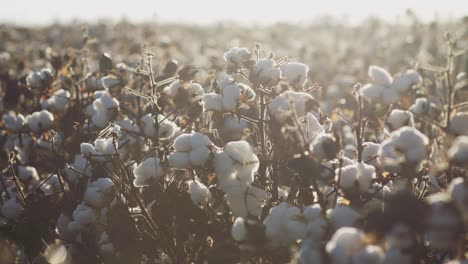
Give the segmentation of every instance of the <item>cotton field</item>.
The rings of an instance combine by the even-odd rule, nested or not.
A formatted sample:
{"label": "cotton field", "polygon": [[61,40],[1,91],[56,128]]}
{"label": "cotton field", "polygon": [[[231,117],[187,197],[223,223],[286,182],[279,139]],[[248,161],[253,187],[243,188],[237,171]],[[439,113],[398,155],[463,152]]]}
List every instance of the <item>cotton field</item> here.
{"label": "cotton field", "polygon": [[0,26],[0,156],[0,263],[137,263],[310,263],[357,264],[468,263],[468,18],[427,23],[408,13],[398,24],[371,18],[356,26],[348,25],[329,19],[309,25],[248,26],[224,24],[196,26],[177,24],[133,24],[129,22],[82,24],[57,24],[41,27]]}

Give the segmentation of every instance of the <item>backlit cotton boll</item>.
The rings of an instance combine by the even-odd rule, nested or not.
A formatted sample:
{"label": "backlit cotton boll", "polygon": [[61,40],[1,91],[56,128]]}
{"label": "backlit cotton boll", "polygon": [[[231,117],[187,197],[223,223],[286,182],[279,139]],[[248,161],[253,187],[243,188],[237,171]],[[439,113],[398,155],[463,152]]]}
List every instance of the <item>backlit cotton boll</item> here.
{"label": "backlit cotton boll", "polygon": [[339,181],[339,185],[344,191],[351,190],[357,187],[361,192],[367,192],[371,186],[372,180],[376,177],[375,169],[372,165],[368,165],[364,163],[358,163],[358,164],[346,166],[341,168],[341,177],[337,178],[340,172],[340,169],[335,170],[336,180]]}
{"label": "backlit cotton boll", "polygon": [[231,185],[229,189],[224,189],[226,193],[226,199],[228,203],[233,216],[238,217],[244,217],[246,218],[250,216],[258,217],[267,198],[267,194],[265,190],[255,186],[247,186],[237,181],[237,185]]}
{"label": "backlit cotton boll", "polygon": [[247,48],[232,47],[228,52],[224,53],[224,60],[228,69],[228,71],[234,71],[243,66],[246,61],[250,59],[252,55]]}
{"label": "backlit cotton boll", "polygon": [[30,130],[35,133],[40,133],[50,129],[53,127],[54,118],[53,114],[46,110],[41,110],[43,111],[35,112],[32,114],[27,116],[26,119],[27,124]]}
{"label": "backlit cotton boll", "polygon": [[378,103],[391,104],[396,102],[399,98],[397,91],[386,86],[374,84],[366,84],[359,89],[359,93],[368,101],[372,103]]}
{"label": "backlit cotton boll", "polygon": [[86,189],[85,193],[83,197],[83,203],[94,208],[102,208],[108,205],[112,201],[113,197],[113,188],[114,184],[110,179],[106,178],[100,178],[93,182],[89,183]]}
{"label": "backlit cotton boll", "polygon": [[164,170],[162,166],[159,158],[147,158],[134,169],[133,173],[135,177],[134,184],[137,188],[138,187],[148,186],[150,183],[158,181],[164,176]]}
{"label": "backlit cotton boll", "polygon": [[200,133],[196,133],[192,134],[183,134],[177,137],[174,142],[174,148],[175,152],[171,153],[168,157],[169,165],[174,168],[179,169],[183,169],[195,167],[200,167],[204,166],[206,162],[210,159],[212,154],[211,149],[214,145],[207,136]]}
{"label": "backlit cotton boll", "polygon": [[422,76],[416,71],[412,69],[406,71],[406,72],[399,76],[394,80],[392,84],[392,88],[401,93],[407,92],[412,86],[417,85],[422,83]]}
{"label": "backlit cotton boll", "polygon": [[35,167],[29,166],[25,166],[22,165],[18,166],[18,175],[17,175],[22,182],[28,184],[34,184],[40,181],[40,178]]}
{"label": "backlit cotton boll", "polygon": [[46,99],[42,99],[41,101],[41,105],[43,109],[46,109],[55,112],[62,112],[66,110],[70,96],[71,96],[69,91],[66,91],[62,89],[61,89],[57,91],[52,95],[52,96]]}
{"label": "backlit cotton boll", "polygon": [[265,87],[271,86],[275,84],[280,81],[281,77],[282,77],[280,68],[278,66],[273,59],[259,59],[256,63],[252,73],[253,75],[254,83],[256,83],[260,84]]}
{"label": "backlit cotton boll", "polygon": [[26,118],[21,114],[16,114],[15,112],[11,111],[7,113],[9,114],[3,114],[2,119],[2,121],[6,128],[11,131],[16,132],[20,131],[25,125],[26,123]]}
{"label": "backlit cotton boll", "polygon": [[282,124],[290,118],[292,114],[292,110],[290,106],[292,104],[296,113],[298,117],[302,117],[308,112],[315,110],[315,100],[313,96],[309,94],[301,92],[288,91],[281,94],[269,102],[268,108],[271,118]]}
{"label": "backlit cotton boll", "polygon": [[381,143],[381,149],[379,153],[379,160],[381,164],[391,171],[398,171],[401,164],[406,163],[417,165],[422,161],[426,159],[428,155],[427,149],[426,148],[429,143],[429,139],[417,129],[409,127],[403,127],[390,133],[390,137]]}
{"label": "backlit cotton boll", "polygon": [[233,111],[238,108],[241,103],[254,101],[255,97],[255,93],[251,87],[245,84],[241,83],[237,83],[230,79],[232,81],[224,82],[220,83],[220,88],[223,95],[219,95],[212,93],[207,94],[203,97],[203,101],[205,106],[205,110],[210,111],[222,111],[229,112]]}
{"label": "backlit cotton boll", "polygon": [[297,85],[301,86],[304,85],[307,79],[309,68],[306,64],[295,62],[288,62],[281,65],[280,64],[280,68],[282,76],[282,80],[284,80],[288,82],[292,85]]}
{"label": "backlit cotton boll", "polygon": [[92,106],[93,112],[91,118],[93,125],[99,128],[103,128],[108,125],[109,121],[111,121],[115,113],[119,107],[119,101],[108,94],[108,93],[104,93],[98,98],[93,102]]}
{"label": "backlit cotton boll", "polygon": [[[158,124],[159,122],[158,135],[161,140],[168,139],[173,137],[178,129],[177,125],[173,122],[161,115],[158,115]],[[149,113],[140,118],[140,122],[143,133],[145,136],[151,138],[155,136],[155,119],[153,115]]]}
{"label": "backlit cotton boll", "polygon": [[51,84],[53,79],[52,72],[49,68],[45,68],[38,72],[31,72],[26,78],[26,83],[33,89],[37,89],[41,90],[45,88]]}
{"label": "backlit cotton boll", "polygon": [[456,135],[464,135],[468,136],[468,112],[460,112],[451,118],[450,122],[449,131]]}
{"label": "backlit cotton boll", "polygon": [[115,148],[118,148],[117,143],[115,141],[116,146],[114,146],[113,138],[99,138],[95,140],[94,145],[87,143],[81,143],[80,147],[82,156],[93,161],[102,162],[112,159],[112,157],[116,152]]}
{"label": "backlit cotton boll", "polygon": [[371,79],[374,84],[384,86],[389,86],[393,83],[393,79],[389,72],[383,68],[375,65],[370,65],[368,71],[368,75]]}
{"label": "backlit cotton boll", "polygon": [[412,113],[409,111],[401,110],[397,109],[393,109],[388,117],[386,122],[386,126],[387,128],[390,132],[398,129],[404,126],[414,127],[414,121]]}
{"label": "backlit cotton boll", "polygon": [[427,98],[423,97],[419,97],[421,98],[416,98],[415,102],[410,106],[409,110],[413,113],[417,115],[425,115],[430,117],[433,118],[436,116],[437,112],[437,106],[434,102],[430,102]]}
{"label": "backlit cotton boll", "polygon": [[453,141],[452,145],[448,151],[448,156],[452,162],[456,163],[457,164],[463,164],[467,162],[468,160],[468,136],[459,136]]}
{"label": "backlit cotton boll", "polygon": [[199,205],[203,203],[208,201],[208,200],[211,196],[211,194],[208,188],[202,183],[196,180],[191,180],[187,181],[188,191],[194,204],[195,205]]}
{"label": "backlit cotton boll", "polygon": [[325,249],[329,256],[330,262],[336,264],[351,264],[353,256],[358,253],[365,245],[365,238],[364,233],[357,229],[352,227],[344,227],[339,229],[335,232],[330,240],[326,245]]}
{"label": "backlit cotton boll", "polygon": [[363,145],[362,156],[362,160],[367,163],[374,166],[374,167],[378,168],[380,165],[378,158],[378,156],[380,149],[380,144],[379,144],[372,142],[364,142]]}

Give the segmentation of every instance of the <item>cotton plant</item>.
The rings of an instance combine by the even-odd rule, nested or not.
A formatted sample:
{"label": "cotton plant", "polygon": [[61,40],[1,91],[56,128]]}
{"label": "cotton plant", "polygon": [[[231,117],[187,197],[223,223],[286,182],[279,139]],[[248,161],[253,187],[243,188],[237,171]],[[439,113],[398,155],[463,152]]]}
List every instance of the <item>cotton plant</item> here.
{"label": "cotton plant", "polygon": [[303,263],[309,263],[314,262],[321,263],[324,261],[324,257],[322,247],[322,242],[325,236],[328,224],[322,214],[322,210],[318,204],[316,204],[311,206],[307,206],[303,211],[303,215],[308,220],[306,237],[302,241],[299,253],[298,262],[302,264]]}
{"label": "cotton plant", "polygon": [[169,166],[176,169],[187,169],[191,168],[202,167],[211,159],[213,155],[212,150],[215,146],[207,136],[200,133],[194,133],[192,134],[183,134],[177,137],[174,142],[174,151],[168,157]]}
{"label": "cotton plant", "polygon": [[80,147],[82,156],[91,161],[99,162],[103,162],[111,160],[113,156],[117,154],[116,147],[118,150],[118,143],[113,141],[115,140],[111,137],[107,138],[99,138],[94,141],[94,145],[89,143],[81,143]]}
{"label": "cotton plant", "polygon": [[46,110],[42,110],[42,111],[35,112],[30,115],[26,116],[26,122],[30,130],[34,133],[38,134],[53,128],[54,124],[54,118],[53,114]]}
{"label": "cotton plant", "polygon": [[71,96],[70,92],[63,89],[60,89],[53,93],[50,97],[45,99],[41,99],[40,103],[42,108],[45,109],[49,110],[56,113],[64,112],[68,106],[69,101]]}
{"label": "cotton plant", "polygon": [[368,74],[372,82],[363,86],[359,90],[360,94],[367,100],[373,103],[391,104],[397,102],[401,96],[407,92],[412,87],[422,83],[422,77],[416,70],[409,70],[394,79],[389,72],[383,68],[374,65],[370,65],[368,70]]}
{"label": "cotton plant", "polygon": [[254,101],[256,95],[253,89],[249,86],[245,84],[236,82],[231,77],[225,77],[227,78],[220,82],[219,87],[221,91],[221,94],[212,93],[208,93],[203,96],[203,101],[206,112],[207,111],[234,112],[242,103],[248,103]]}

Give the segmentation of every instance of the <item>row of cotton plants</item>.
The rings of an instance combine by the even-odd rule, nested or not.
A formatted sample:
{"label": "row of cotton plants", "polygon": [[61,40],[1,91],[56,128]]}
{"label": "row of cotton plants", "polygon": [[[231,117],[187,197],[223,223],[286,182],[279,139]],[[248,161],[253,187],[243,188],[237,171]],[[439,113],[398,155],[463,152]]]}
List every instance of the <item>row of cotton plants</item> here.
{"label": "row of cotton plants", "polygon": [[[46,55],[47,67],[20,77],[2,73],[3,88],[14,79],[17,89],[16,99],[3,106],[1,127],[2,161],[0,215],[7,260],[23,259],[32,263],[147,263],[466,263],[468,220],[468,187],[466,167],[468,163],[468,114],[464,90],[468,82],[466,74],[454,66],[466,50],[456,50],[453,40],[447,35],[448,52],[445,65],[429,65],[421,61],[393,74],[381,66],[368,65],[368,76],[346,90],[338,102],[326,101],[321,87],[311,79],[309,65],[284,57],[277,57],[257,44],[252,48],[234,47],[224,53],[225,70],[198,79],[199,68],[193,65],[179,66],[176,61],[169,61],[161,72],[156,72],[154,64],[158,63],[151,52],[142,53],[140,65],[117,64],[108,53],[98,57],[99,69],[91,73],[86,52],[93,45],[86,37],[82,47],[71,54],[49,51]],[[13,66],[10,56],[3,53],[0,69]]]}

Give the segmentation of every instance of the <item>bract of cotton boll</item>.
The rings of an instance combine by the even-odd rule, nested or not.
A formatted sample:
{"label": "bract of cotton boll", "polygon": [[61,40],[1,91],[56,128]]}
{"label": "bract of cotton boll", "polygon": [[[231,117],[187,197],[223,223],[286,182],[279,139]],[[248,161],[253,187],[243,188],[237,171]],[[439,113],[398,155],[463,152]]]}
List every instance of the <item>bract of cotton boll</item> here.
{"label": "bract of cotton boll", "polygon": [[429,143],[429,139],[417,129],[409,127],[403,127],[394,131],[393,131],[388,139],[384,140],[381,144],[381,149],[379,153],[379,162],[388,170],[393,171],[397,171],[400,169],[400,165],[404,163],[409,163],[415,165],[419,165],[420,162],[426,159],[428,155],[426,147]]}
{"label": "bract of cotton boll", "polygon": [[335,230],[339,229],[343,227],[351,227],[355,225],[357,220],[361,217],[360,216],[358,212],[348,206],[342,205],[341,205],[327,211],[327,217],[329,220],[331,227]]}
{"label": "bract of cotton boll", "polygon": [[281,65],[280,66],[281,73],[282,75],[282,79],[288,82],[293,85],[300,85],[300,86],[304,85],[307,79],[309,70],[309,67],[305,64],[297,62],[288,62]]}
{"label": "bract of cotton boll", "polygon": [[368,71],[368,75],[371,79],[374,84],[379,85],[385,86],[389,86],[393,83],[393,79],[389,72],[383,68],[375,65],[370,65]]}
{"label": "bract of cotton boll", "polygon": [[371,165],[363,163],[358,163],[358,164],[346,166],[341,168],[341,177],[339,177],[340,169],[335,170],[336,180],[339,181],[339,187],[346,191],[352,190],[357,187],[361,192],[367,192],[371,186],[372,180],[376,177],[375,168]]}
{"label": "bract of cotton boll", "polygon": [[211,194],[209,190],[204,184],[197,180],[191,180],[187,181],[188,191],[194,204],[199,205],[203,203],[208,201],[211,196]]}
{"label": "bract of cotton boll", "polygon": [[453,179],[449,186],[447,190],[458,209],[463,219],[465,227],[468,223],[468,183],[462,177],[458,177],[458,178]]}
{"label": "bract of cotton boll", "polygon": [[18,219],[21,215],[24,209],[21,203],[17,198],[11,197],[11,198],[5,201],[1,206],[0,213],[6,218],[10,220],[14,220]]}
{"label": "bract of cotton boll", "polygon": [[153,182],[159,181],[165,174],[159,158],[151,157],[146,159],[136,167],[133,171],[135,178],[134,182],[133,182],[136,187],[140,187],[147,186]]}
{"label": "bract of cotton boll", "polygon": [[428,241],[429,241],[431,248],[442,250],[448,250],[454,247],[457,241],[457,237],[463,230],[463,225],[456,208],[455,204],[450,202],[450,195],[438,195],[435,199],[431,200],[430,207],[430,211],[429,215],[426,219],[426,224],[427,226],[425,236]]}
{"label": "bract of cotton boll", "polygon": [[237,185],[233,186],[226,190],[226,199],[228,202],[233,216],[246,218],[250,216],[258,217],[260,215],[262,207],[264,204],[264,202],[267,198],[267,194],[265,190],[255,186],[247,186],[237,181]]}
{"label": "bract of cotton boll", "polygon": [[462,164],[468,161],[468,136],[459,136],[453,141],[452,145],[448,151],[448,156],[452,162],[453,162],[457,164]]}
{"label": "bract of cotton boll", "polygon": [[234,47],[227,51],[224,55],[224,60],[229,71],[234,71],[244,66],[244,63],[250,59],[252,55],[247,48]]}
{"label": "bract of cotton boll", "polygon": [[256,63],[254,68],[252,72],[254,81],[254,83],[260,84],[265,87],[267,87],[276,84],[281,78],[282,77],[280,68],[278,66],[273,59],[259,59]]}
{"label": "bract of cotton boll", "polygon": [[464,135],[468,136],[468,112],[460,112],[451,118],[449,127],[449,131],[455,134],[456,135]]}
{"label": "bract of cotton boll", "polygon": [[40,178],[35,167],[29,166],[25,166],[22,165],[18,166],[18,171],[17,175],[20,180],[24,183],[29,183],[33,184],[39,182],[40,180]]}
{"label": "bract of cotton boll", "polygon": [[207,136],[200,133],[194,133],[192,134],[184,134],[180,135],[175,139],[174,144],[174,148],[175,152],[171,153],[168,157],[169,165],[174,168],[178,169],[182,169],[194,167],[200,167],[204,165],[211,157],[212,153],[211,149],[212,149],[214,145]]}
{"label": "bract of cotton boll", "polygon": [[16,114],[15,112],[11,111],[7,113],[9,114],[3,114],[2,119],[2,121],[6,128],[11,131],[16,132],[20,131],[24,126],[26,123],[26,118],[21,114]]}
{"label": "bract of cotton boll", "polygon": [[308,112],[314,110],[316,102],[313,96],[307,93],[290,91],[286,91],[273,99],[269,102],[268,108],[271,118],[282,124],[290,118],[292,114],[292,109],[290,108],[291,102],[294,107],[294,109],[298,117],[302,117]]}
{"label": "bract of cotton boll", "polygon": [[304,238],[307,232],[307,220],[301,212],[301,210],[297,207],[289,205],[283,202],[271,208],[269,214],[264,221],[265,229],[265,233],[268,240],[268,247],[275,248],[283,246],[287,246],[299,239]]}
{"label": "bract of cotton boll", "polygon": [[379,144],[372,142],[364,142],[363,145],[362,156],[362,160],[367,163],[374,166],[375,167],[379,167],[380,165],[378,158],[378,154],[380,150],[380,144]]}
{"label": "bract of cotton boll", "polygon": [[63,89],[59,89],[61,90],[56,91],[52,96],[46,99],[42,99],[41,101],[41,105],[43,109],[46,109],[55,112],[61,112],[65,111],[68,105],[68,101],[69,101],[71,95],[70,92]]}
{"label": "bract of cotton boll", "polygon": [[405,126],[414,127],[414,121],[412,113],[409,111],[402,110],[398,109],[393,109],[388,117],[386,122],[386,126],[389,131],[393,131]]}
{"label": "bract of cotton boll", "polygon": [[50,85],[52,83],[53,77],[52,72],[49,68],[45,68],[38,72],[31,72],[26,78],[26,83],[33,89],[43,89]]}
{"label": "bract of cotton boll", "polygon": [[39,133],[43,132],[52,128],[54,120],[54,118],[53,114],[46,110],[42,110],[42,111],[35,112],[32,114],[27,116],[26,119],[27,124],[30,130],[35,133]]}
{"label": "bract of cotton boll", "polygon": [[367,245],[352,258],[352,263],[373,264],[378,264],[383,263],[384,258],[385,256],[383,251],[380,247],[373,245]]}
{"label": "bract of cotton boll", "polygon": [[241,217],[237,217],[234,222],[231,231],[231,235],[235,241],[240,242],[247,240],[248,230],[246,225],[246,221]]}
{"label": "bract of cotton boll", "polygon": [[412,86],[417,85],[422,83],[422,76],[416,71],[412,69],[410,69],[396,78],[395,79],[392,84],[392,89],[394,89],[400,93],[403,93],[408,91]]}
{"label": "bract of cotton boll", "polygon": [[349,227],[344,227],[337,230],[327,244],[325,248],[331,262],[337,264],[352,263],[352,257],[361,250],[364,246],[364,241],[365,237],[363,233],[359,230],[355,228]]}
{"label": "bract of cotton boll", "polygon": [[316,136],[314,140],[310,145],[310,149],[315,156],[320,160],[330,159],[334,159],[339,150],[338,147],[335,137],[333,135],[326,133],[321,133]]}

